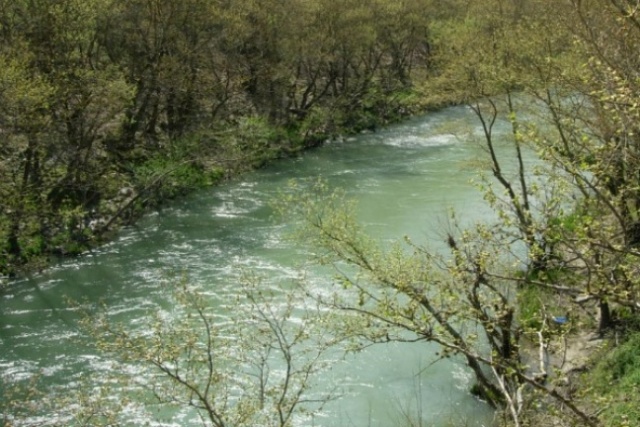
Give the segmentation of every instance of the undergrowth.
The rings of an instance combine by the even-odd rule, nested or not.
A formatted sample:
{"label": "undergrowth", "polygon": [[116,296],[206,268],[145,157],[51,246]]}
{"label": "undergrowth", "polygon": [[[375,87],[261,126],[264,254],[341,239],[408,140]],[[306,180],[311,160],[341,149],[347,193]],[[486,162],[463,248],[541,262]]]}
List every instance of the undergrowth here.
{"label": "undergrowth", "polygon": [[604,408],[599,417],[605,427],[634,427],[640,425],[640,332],[634,332],[622,344],[611,351],[606,351],[590,372],[586,373],[583,379],[586,389],[586,393],[597,406]]}

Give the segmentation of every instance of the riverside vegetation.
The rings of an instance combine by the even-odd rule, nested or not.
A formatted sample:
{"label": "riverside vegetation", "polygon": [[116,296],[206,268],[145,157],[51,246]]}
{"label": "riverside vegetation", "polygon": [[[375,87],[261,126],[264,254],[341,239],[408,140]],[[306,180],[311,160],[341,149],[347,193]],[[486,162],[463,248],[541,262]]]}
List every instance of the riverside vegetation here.
{"label": "riverside vegetation", "polygon": [[[426,105],[467,102],[482,125],[488,175],[476,180],[498,219],[463,230],[453,216],[446,238],[448,254],[404,240],[389,248],[371,240],[354,219],[353,206],[339,194],[319,187],[288,198],[287,212],[296,211],[304,221],[299,233],[317,249],[317,262],[337,266],[336,294],[312,295],[302,282],[300,292],[341,321],[312,320],[315,325],[339,325],[326,345],[356,337],[356,347],[395,340],[439,343],[442,357],[462,357],[476,378],[474,392],[500,410],[499,422],[509,425],[638,426],[638,342],[640,213],[639,96],[640,15],[636,4],[622,0],[515,0],[402,2],[364,1],[345,2],[227,3],[151,1],[119,3],[29,2],[3,3],[2,34],[10,42],[1,59],[2,132],[7,136],[2,163],[4,201],[2,227],[6,271],[29,256],[62,249],[55,239],[76,243],[95,232],[90,219],[106,217],[101,233],[139,204],[167,196],[192,178],[225,176],[227,161],[238,167],[256,164],[321,140],[333,133],[368,128],[407,109],[408,94],[418,94]],[[151,337],[133,337],[109,323],[87,321],[102,347],[118,357],[146,361],[163,373],[171,386],[155,394],[160,400],[194,406],[206,425],[292,425],[294,413],[310,411],[335,396],[307,397],[308,384],[321,358],[306,352],[300,369],[293,366],[295,345],[308,337],[301,329],[285,332],[291,312],[277,313],[253,287],[249,292],[268,343],[237,363],[254,363],[257,393],[242,400],[226,385],[234,383],[215,366],[213,342],[227,335],[215,331],[200,299],[186,289],[179,299],[202,321],[202,335],[166,330],[160,318]],[[577,330],[614,338],[601,346],[617,346],[590,371],[588,363],[570,371],[554,370],[552,350]],[[274,350],[288,368],[283,382],[271,388],[264,375],[271,360],[258,350]],[[114,423],[94,401],[78,424]],[[513,130],[508,144],[496,142],[494,125],[503,117]],[[524,150],[534,150],[541,161],[532,166],[522,159]]]}
{"label": "riverside vegetation", "polygon": [[102,239],[110,231],[137,218],[144,209],[191,188],[214,183],[233,174],[317,144],[337,134],[371,128],[409,113],[411,80],[429,69],[429,34],[421,0],[400,3],[381,1],[214,2],[201,0],[71,1],[37,1],[0,1],[0,134],[2,138],[0,173],[0,275],[13,274],[25,264],[35,265],[50,254],[76,255]]}

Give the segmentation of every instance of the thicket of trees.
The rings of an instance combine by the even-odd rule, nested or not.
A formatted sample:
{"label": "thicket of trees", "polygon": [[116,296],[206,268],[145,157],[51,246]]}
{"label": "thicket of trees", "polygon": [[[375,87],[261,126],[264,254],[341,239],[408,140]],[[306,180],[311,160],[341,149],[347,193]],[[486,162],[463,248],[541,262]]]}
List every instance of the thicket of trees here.
{"label": "thicket of trees", "polygon": [[11,1],[0,1],[0,235],[0,274],[11,273],[24,262],[37,260],[41,254],[75,254],[97,240],[117,223],[136,216],[142,206],[176,194],[180,188],[216,181],[236,170],[258,166],[268,160],[320,143],[335,134],[371,128],[408,112],[406,100],[415,72],[428,68],[429,43],[424,0],[412,0],[399,3],[380,0],[239,2],[194,0],[107,0]]}

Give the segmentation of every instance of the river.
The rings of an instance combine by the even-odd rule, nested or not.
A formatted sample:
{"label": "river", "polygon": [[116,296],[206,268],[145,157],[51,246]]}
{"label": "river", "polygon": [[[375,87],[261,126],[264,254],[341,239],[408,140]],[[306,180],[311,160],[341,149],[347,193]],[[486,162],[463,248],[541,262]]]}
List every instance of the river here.
{"label": "river", "polygon": [[[80,257],[62,261],[42,273],[12,283],[0,302],[0,379],[5,389],[40,374],[41,390],[62,394],[83,378],[105,376],[109,360],[78,339],[77,314],[68,304],[68,298],[96,303],[101,300],[111,314],[134,326],[149,308],[163,303],[162,279],[167,270],[186,271],[191,279],[203,284],[222,298],[233,295],[239,269],[244,268],[266,273],[273,284],[295,277],[305,252],[285,237],[288,219],[274,219],[269,202],[293,179],[324,178],[332,186],[343,188],[358,201],[358,215],[369,231],[379,239],[389,240],[407,235],[417,242],[438,242],[442,237],[441,229],[452,206],[464,220],[478,220],[490,214],[478,191],[468,182],[477,172],[480,149],[469,135],[480,132],[474,116],[468,108],[454,107],[378,131],[329,143],[296,159],[284,160],[222,186],[202,190],[172,203],[121,232],[116,240]],[[325,380],[322,376],[318,383],[341,387],[345,396],[326,406],[323,417],[313,424],[328,427],[400,426],[402,408],[415,412],[425,425],[445,426],[452,422],[465,422],[468,427],[490,426],[492,413],[488,407],[468,394],[471,378],[461,363],[443,360],[424,370],[434,359],[434,348],[424,344],[384,344],[347,357]],[[45,425],[56,418],[54,413],[44,417],[27,417],[21,425]]]}

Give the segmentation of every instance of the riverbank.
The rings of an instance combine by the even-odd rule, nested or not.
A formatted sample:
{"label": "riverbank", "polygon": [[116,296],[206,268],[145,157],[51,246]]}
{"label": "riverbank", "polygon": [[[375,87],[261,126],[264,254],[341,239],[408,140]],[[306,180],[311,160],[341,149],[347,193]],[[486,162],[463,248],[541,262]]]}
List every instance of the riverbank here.
{"label": "riverbank", "polygon": [[234,123],[218,128],[199,132],[176,141],[166,139],[158,143],[163,149],[153,152],[148,150],[133,152],[119,158],[120,168],[103,178],[97,201],[68,213],[63,205],[50,215],[68,217],[63,225],[53,226],[47,222],[31,235],[18,253],[14,254],[7,250],[0,252],[0,288],[12,278],[47,268],[51,260],[77,256],[114,238],[121,227],[131,225],[151,210],[159,208],[168,201],[181,197],[201,188],[217,185],[280,160],[293,158],[332,139],[373,131],[426,110],[435,110],[437,106],[420,104],[417,97],[403,93],[388,94],[389,102],[383,102],[378,109],[363,108],[350,110],[349,114],[326,118],[311,129],[305,122],[284,126],[272,125],[265,119],[258,117],[241,117]]}
{"label": "riverbank", "polygon": [[[607,427],[634,427],[640,424],[638,379],[640,375],[640,335],[636,332],[613,331],[603,336],[587,330],[580,330],[566,334],[561,339],[549,344],[549,369],[553,376],[549,382],[549,386],[568,398],[601,425]],[[536,408],[532,408],[522,417],[525,424],[549,427],[563,427],[571,423],[564,413],[564,409],[549,399],[542,398]],[[505,425],[512,426],[508,421]]]}
{"label": "riverbank", "polygon": [[[585,300],[561,294],[525,292],[526,300],[519,299],[521,304],[533,304],[541,307],[541,312],[546,313],[543,322],[536,323],[522,344],[522,353],[530,370],[545,380],[543,384],[549,392],[542,393],[538,390],[526,389],[524,401],[529,403],[520,410],[520,426],[543,426],[548,427],[583,426],[582,422],[556,399],[551,397],[551,392],[557,393],[591,418],[595,424],[607,427],[636,426],[640,423],[638,383],[640,376],[640,338],[637,322],[630,317],[622,318],[625,308],[616,306],[609,327],[599,331],[600,313],[597,305],[593,299]],[[515,425],[509,413],[502,413],[500,417],[500,425],[511,427]],[[532,317],[521,319],[530,328]],[[572,272],[584,279],[585,271]],[[555,317],[552,313],[561,313]]]}
{"label": "riverbank", "polygon": [[90,2],[65,4],[13,2],[0,11],[3,30],[0,36],[0,135],[3,141],[0,157],[0,275],[16,275],[22,270],[44,268],[50,256],[73,256],[108,239],[120,222],[131,223],[147,208],[200,186],[209,185],[318,143],[333,136],[372,128],[406,115],[415,81],[422,81],[432,72],[433,62],[426,0],[399,4],[385,1],[348,2],[296,1],[280,4],[219,3],[168,0],[151,9],[142,1]]}

